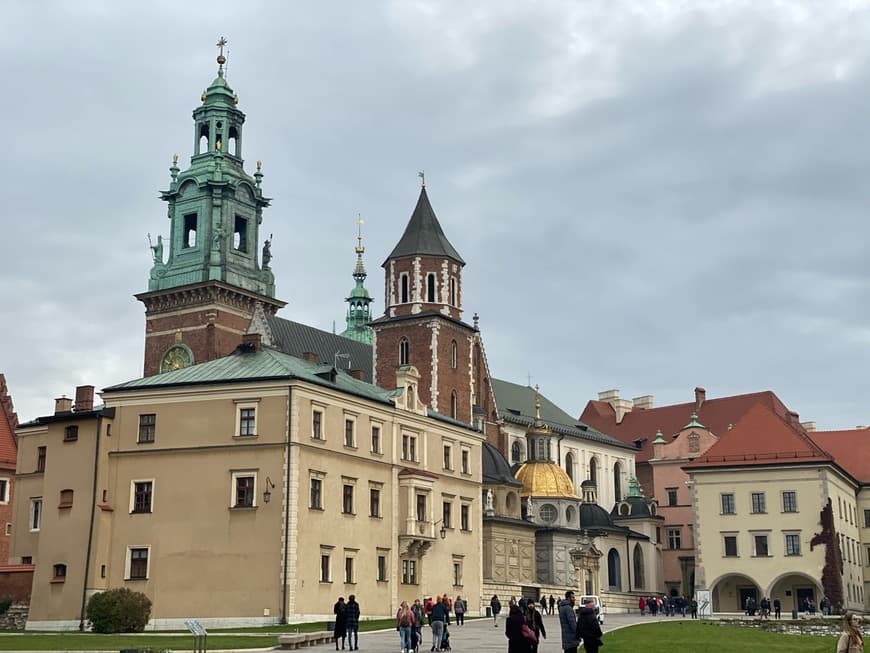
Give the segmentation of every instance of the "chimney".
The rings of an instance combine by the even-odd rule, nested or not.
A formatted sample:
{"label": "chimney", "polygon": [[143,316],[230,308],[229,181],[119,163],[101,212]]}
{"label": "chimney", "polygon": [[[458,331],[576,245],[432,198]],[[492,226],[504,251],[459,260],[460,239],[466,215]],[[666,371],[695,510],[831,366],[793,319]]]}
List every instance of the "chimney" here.
{"label": "chimney", "polygon": [[702,387],[697,387],[694,389],[695,397],[695,411],[699,411],[706,399],[706,390]]}
{"label": "chimney", "polygon": [[626,414],[632,410],[632,401],[628,399],[619,399],[619,389],[610,390],[599,392],[599,401],[605,401],[611,405],[614,410],[616,420],[616,424],[620,424]]}
{"label": "chimney", "polygon": [[243,334],[241,343],[245,352],[252,352],[258,351],[261,349],[262,341],[262,337],[260,333],[253,332]]}
{"label": "chimney", "polygon": [[74,408],[74,412],[84,412],[93,410],[94,398],[94,385],[83,385],[77,387]]}
{"label": "chimney", "polygon": [[318,354],[311,352],[302,352],[302,358],[307,361],[314,363],[320,363],[320,357]]}
{"label": "chimney", "polygon": [[354,378],[361,381],[364,380],[364,374],[362,369],[350,369],[346,372]]}
{"label": "chimney", "polygon": [[792,425],[796,426],[800,424],[799,419],[799,413],[792,411],[787,411],[786,416],[786,420]]}
{"label": "chimney", "polygon": [[815,421],[808,421],[806,422],[801,422],[801,426],[808,432],[817,431],[817,425]]}
{"label": "chimney", "polygon": [[645,395],[643,396],[637,397],[632,400],[633,405],[633,409],[653,409],[653,395]]}
{"label": "chimney", "polygon": [[598,401],[610,402],[614,399],[619,399],[619,391],[620,390],[616,389],[609,390],[598,392]]}
{"label": "chimney", "polygon": [[63,413],[71,412],[72,408],[72,399],[63,396],[55,399],[55,415]]}

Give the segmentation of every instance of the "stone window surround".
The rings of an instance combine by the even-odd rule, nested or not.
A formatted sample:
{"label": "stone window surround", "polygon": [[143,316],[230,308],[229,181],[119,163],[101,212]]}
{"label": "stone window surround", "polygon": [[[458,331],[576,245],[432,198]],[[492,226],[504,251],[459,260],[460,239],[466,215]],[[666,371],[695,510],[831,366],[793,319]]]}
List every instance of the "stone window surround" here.
{"label": "stone window surround", "polygon": [[[140,479],[131,479],[130,484],[129,514],[149,514],[153,512],[156,483],[156,479],[152,478],[142,478]],[[149,505],[147,510],[135,511],[136,487],[136,483],[149,483],[150,481],[151,485]]]}
{"label": "stone window surround", "polygon": [[[259,407],[260,398],[251,398],[249,399],[238,399],[234,400],[235,408],[235,422],[234,439],[243,438],[250,438],[257,437],[259,433],[258,428]],[[241,431],[242,423],[242,411],[248,409],[254,409],[253,419],[254,417],[253,432],[249,434],[242,435]]]}

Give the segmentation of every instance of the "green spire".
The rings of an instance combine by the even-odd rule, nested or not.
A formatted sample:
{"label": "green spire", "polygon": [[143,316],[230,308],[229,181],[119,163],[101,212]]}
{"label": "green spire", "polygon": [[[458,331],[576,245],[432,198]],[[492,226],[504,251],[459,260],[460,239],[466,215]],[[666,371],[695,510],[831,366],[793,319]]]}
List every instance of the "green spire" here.
{"label": "green spire", "polygon": [[632,476],[629,480],[629,486],[628,490],[627,497],[643,497],[643,493],[639,483],[636,477]]}
{"label": "green spire", "polygon": [[355,286],[351,291],[350,296],[345,299],[348,305],[346,320],[347,328],[341,335],[354,340],[368,344],[372,344],[371,311],[370,305],[373,301],[364,285],[367,275],[362,258],[365,248],[362,244],[361,226],[365,223],[360,216],[357,221],[358,229],[358,243],[355,249],[357,260],[353,275]]}
{"label": "green spire", "polygon": [[695,427],[700,428],[705,428],[698,420],[697,412],[693,412],[690,418],[690,422],[682,428],[691,428]]}
{"label": "green spire", "polygon": [[217,280],[266,297],[274,297],[274,277],[269,267],[271,241],[266,240],[262,250],[262,266],[258,263],[259,233],[263,208],[269,206],[270,200],[263,196],[261,188],[262,173],[260,161],[253,177],[245,171],[242,155],[242,133],[245,116],[237,107],[238,98],[226,81],[223,50],[227,40],[221,38],[217,45],[221,50],[217,76],[201,97],[202,104],[193,111],[194,127],[194,151],[187,169],[180,172],[176,155],[170,168],[170,187],[160,195],[168,204],[169,231],[168,242],[168,259],[164,261],[162,235],[152,247],[154,261],[149,280],[149,292]]}
{"label": "green spire", "polygon": [[658,429],[656,433],[656,437],[653,441],[652,444],[666,444],[666,442],[663,436],[661,429]]}

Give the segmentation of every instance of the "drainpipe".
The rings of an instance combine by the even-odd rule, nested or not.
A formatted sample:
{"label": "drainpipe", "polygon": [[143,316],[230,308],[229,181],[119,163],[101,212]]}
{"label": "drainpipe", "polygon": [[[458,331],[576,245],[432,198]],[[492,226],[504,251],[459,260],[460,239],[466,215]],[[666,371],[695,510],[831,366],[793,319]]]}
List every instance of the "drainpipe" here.
{"label": "drainpipe", "polygon": [[626,558],[627,566],[628,591],[631,592],[632,590],[632,582],[631,578],[632,564],[633,560],[629,540],[629,536],[630,535],[626,534],[626,550],[627,554]]}
{"label": "drainpipe", "polygon": [[285,502],[284,517],[284,534],[282,586],[281,611],[279,623],[283,624],[287,624],[287,590],[288,564],[287,559],[289,547],[289,522],[290,480],[290,469],[292,418],[292,386],[288,386],[288,416],[286,450],[287,460],[287,468],[285,476],[284,501]]}
{"label": "drainpipe", "polygon": [[98,468],[100,445],[102,434],[103,414],[111,412],[111,416],[114,416],[114,409],[102,409],[97,416],[97,424],[95,442],[92,488],[92,498],[89,522],[88,543],[87,543],[85,564],[80,611],[80,616],[79,631],[84,632],[85,628],[85,619],[88,576],[90,572],[90,562],[93,543],[96,502],[98,479]]}

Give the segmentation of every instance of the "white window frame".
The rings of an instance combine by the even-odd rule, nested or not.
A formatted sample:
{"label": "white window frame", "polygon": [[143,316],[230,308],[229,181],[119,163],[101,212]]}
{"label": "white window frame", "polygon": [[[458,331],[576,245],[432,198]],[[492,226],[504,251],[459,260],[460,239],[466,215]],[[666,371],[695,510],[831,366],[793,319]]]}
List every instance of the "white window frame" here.
{"label": "white window frame", "polygon": [[471,474],[471,452],[469,448],[465,447],[460,447],[460,470],[462,474],[469,475]]}
{"label": "white window frame", "polygon": [[[682,550],[682,526],[669,526],[666,530],[666,536],[668,544],[668,550]],[[680,545],[676,547],[671,545],[675,542]]]}
{"label": "white window frame", "polygon": [[[235,400],[235,423],[234,438],[253,438],[259,435],[258,425],[259,411],[259,399],[254,399],[250,400]],[[254,409],[254,418],[253,433],[241,435],[241,412],[246,409]]]}
{"label": "white window frame", "polygon": [[[783,513],[794,513],[798,512],[797,490],[782,490],[781,493],[781,508]],[[786,494],[792,494],[794,497],[794,510],[786,510],[785,499]]]}
{"label": "white window frame", "polygon": [[[311,424],[311,439],[321,442],[326,440],[325,430],[326,426],[325,418],[326,414],[326,410],[325,406],[312,403]],[[315,433],[314,425],[315,423],[315,414],[319,414],[320,418],[319,422],[320,428],[319,434]]]}
{"label": "white window frame", "polygon": [[[370,431],[370,452],[376,454],[383,454],[383,442],[384,432],[383,423],[372,421]],[[377,443],[377,448],[372,447],[375,429],[377,429],[378,434]]]}
{"label": "white window frame", "polygon": [[452,565],[453,577],[453,586],[459,588],[463,587],[463,578],[464,556],[454,555],[452,559],[453,567]]}
{"label": "white window frame", "polygon": [[12,535],[12,528],[13,526],[11,522],[7,522],[5,528],[5,534],[7,537]]}
{"label": "white window frame", "polygon": [[[738,532],[725,532],[721,533],[722,539],[722,554],[723,558],[733,558],[740,557],[739,536]],[[725,539],[729,537],[733,537],[735,544],[735,555],[731,556],[727,554]]]}
{"label": "white window frame", "polygon": [[[318,560],[318,577],[320,583],[332,583],[333,577],[333,557],[334,547],[332,546],[321,545]],[[323,557],[327,556],[327,578],[323,578]]]}
{"label": "white window frame", "polygon": [[[470,501],[466,499],[462,499],[460,502],[460,515],[458,527],[461,532],[466,532],[468,533],[473,532],[473,518],[472,505]],[[467,524],[463,525],[463,512],[465,512],[467,516]],[[467,528],[463,527],[467,525]]]}
{"label": "white window frame", "polygon": [[[309,510],[314,510],[323,511],[325,496],[325,483],[326,473],[310,469],[309,472],[308,495],[308,506]],[[320,488],[319,489],[319,505],[317,506],[312,505],[311,500],[312,481],[319,481]]]}
{"label": "white window frame", "polygon": [[[230,509],[246,509],[258,507],[258,470],[246,469],[248,470],[231,470],[231,481],[229,505]],[[253,497],[251,506],[241,506],[236,504],[237,494],[237,479],[242,478],[248,478],[253,476]]]}
{"label": "white window frame", "polygon": [[[752,554],[753,557],[772,557],[771,548],[771,535],[770,531],[750,531]],[[757,544],[756,537],[764,537],[766,540],[767,553],[763,555],[759,554],[756,546]]]}
{"label": "white window frame", "polygon": [[[127,547],[125,559],[125,564],[124,581],[131,581],[150,580],[150,571],[152,559],[151,549],[151,545],[131,545]],[[146,573],[144,578],[131,578],[132,556],[132,551],[135,549],[147,549],[147,556]]]}
{"label": "white window frame", "polygon": [[442,447],[442,465],[444,470],[450,471],[454,471],[454,460],[453,451],[454,447],[452,442],[444,441]]}
{"label": "white window frame", "polygon": [[[342,442],[344,447],[355,449],[357,448],[357,420],[355,415],[344,413],[344,420],[342,432]],[[347,437],[347,427],[350,422],[351,426],[351,442],[348,444]]]}
{"label": "white window frame", "polygon": [[[344,548],[344,558],[343,579],[345,585],[352,585],[357,583],[357,559],[358,549],[352,549]],[[350,578],[347,577],[347,561],[351,560]]]}
{"label": "white window frame", "polygon": [[0,477],[0,488],[3,488],[0,491],[0,505],[6,505],[10,502],[11,490],[11,479],[8,477],[2,476],[4,477]]}
{"label": "white window frame", "polygon": [[[751,514],[767,514],[766,503],[766,492],[762,491],[752,491],[750,494],[750,510]],[[757,511],[756,508],[760,508]]]}
{"label": "white window frame", "polygon": [[[801,532],[799,531],[783,531],[783,537],[784,555],[787,557],[800,557],[803,552],[800,538]],[[789,553],[788,548],[788,540],[790,536],[796,538],[797,544],[797,552],[793,553]]]}
{"label": "white window frame", "polygon": [[[729,492],[725,493],[720,493],[720,515],[737,515],[736,504],[736,498],[734,492]],[[731,505],[732,511],[728,512],[725,512],[724,497],[730,496],[731,500]]]}
{"label": "white window frame", "polygon": [[29,520],[29,528],[30,532],[39,532],[41,527],[41,521],[43,513],[44,504],[43,497],[33,497],[30,499]]}
{"label": "white window frame", "polygon": [[[376,577],[376,582],[389,582],[390,568],[390,562],[389,557],[390,549],[376,548],[376,563],[375,567]],[[381,572],[379,561],[380,557],[384,559],[383,573],[383,577],[379,577]]]}
{"label": "white window frame", "polygon": [[145,511],[135,512],[135,514],[150,514],[154,512],[154,501],[156,485],[156,482],[154,478],[148,478],[146,479],[132,479],[130,482],[129,514],[134,514],[135,500],[135,492],[136,484],[150,482],[151,484],[151,493],[149,510]]}
{"label": "white window frame", "polygon": [[[357,498],[356,487],[358,479],[350,477],[342,476],[341,479],[342,490],[341,499],[341,514],[355,516],[357,512]],[[350,511],[345,511],[345,487],[351,487],[351,492]]]}

